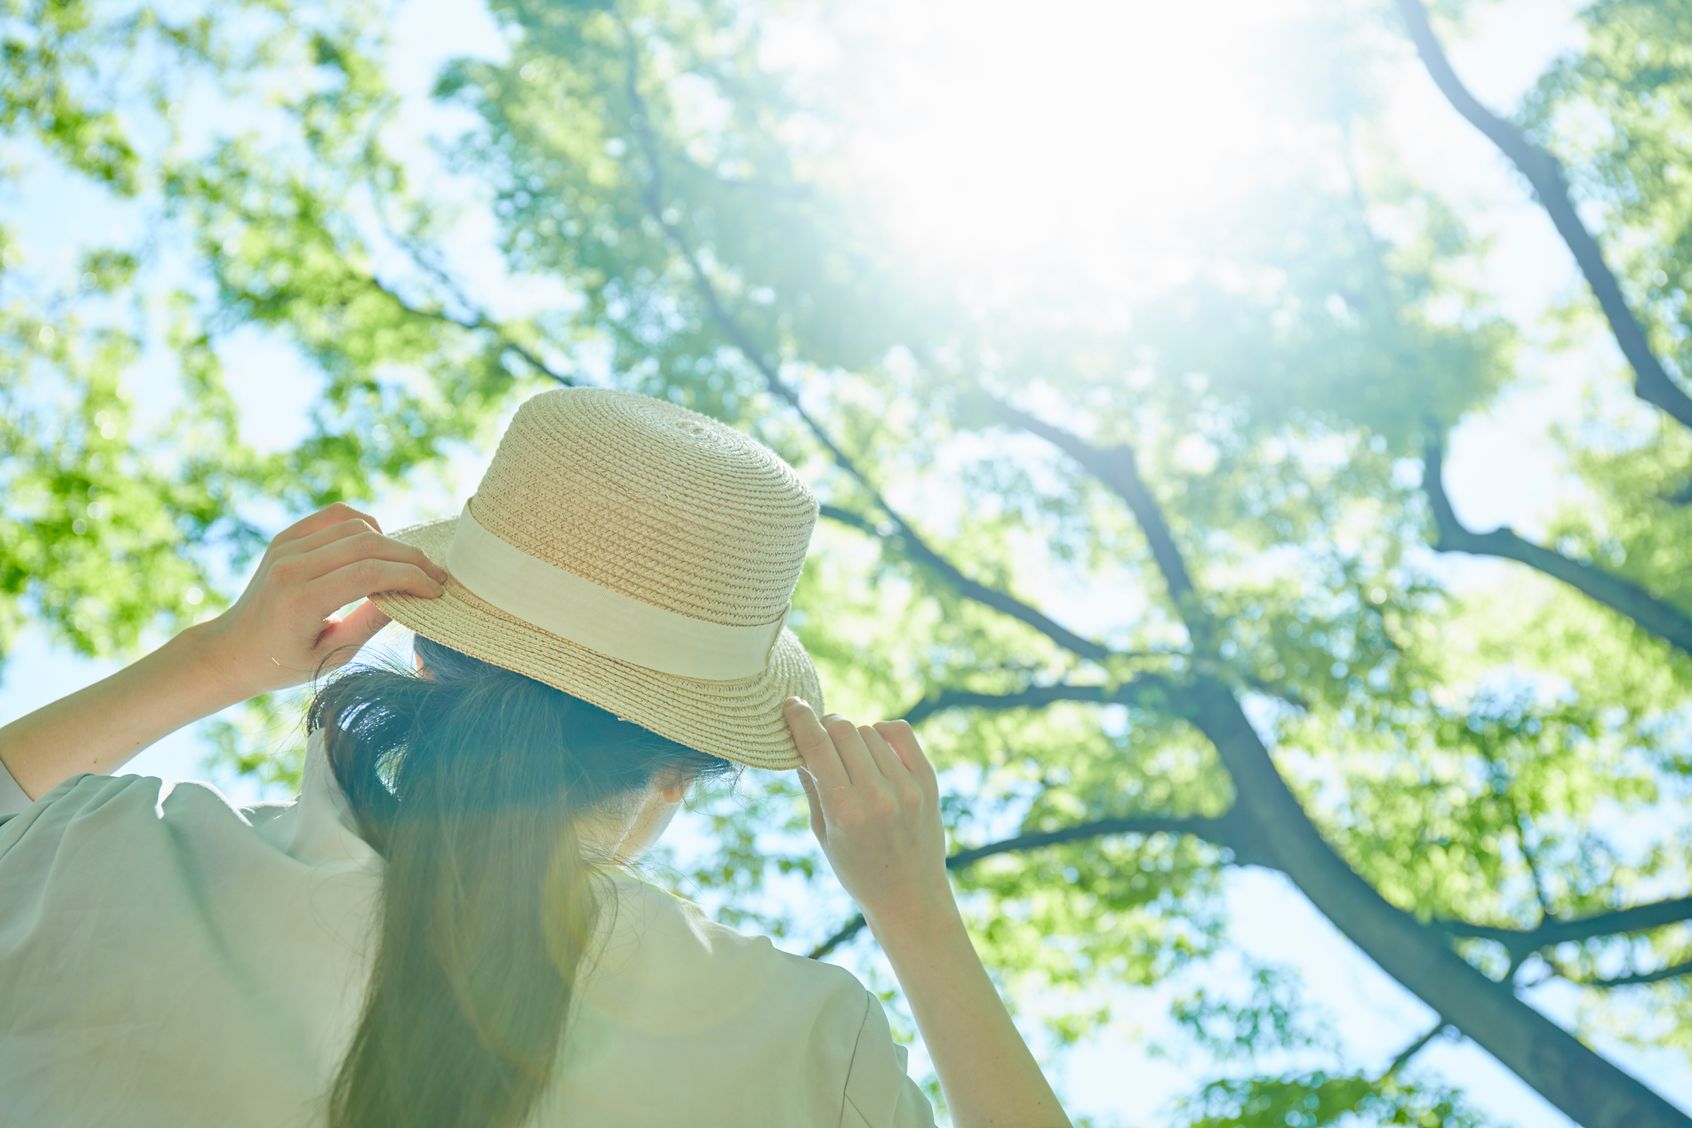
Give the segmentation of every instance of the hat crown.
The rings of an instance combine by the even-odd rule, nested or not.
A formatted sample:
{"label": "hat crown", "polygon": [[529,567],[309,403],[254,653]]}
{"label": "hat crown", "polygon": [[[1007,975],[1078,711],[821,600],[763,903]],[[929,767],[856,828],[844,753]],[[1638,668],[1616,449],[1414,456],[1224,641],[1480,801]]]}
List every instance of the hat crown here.
{"label": "hat crown", "polygon": [[469,505],[477,524],[521,551],[602,586],[662,608],[705,621],[740,627],[768,623],[786,612],[801,571],[818,515],[818,501],[794,469],[760,442],[717,420],[665,400],[615,389],[572,387],[541,392],[518,406]]}

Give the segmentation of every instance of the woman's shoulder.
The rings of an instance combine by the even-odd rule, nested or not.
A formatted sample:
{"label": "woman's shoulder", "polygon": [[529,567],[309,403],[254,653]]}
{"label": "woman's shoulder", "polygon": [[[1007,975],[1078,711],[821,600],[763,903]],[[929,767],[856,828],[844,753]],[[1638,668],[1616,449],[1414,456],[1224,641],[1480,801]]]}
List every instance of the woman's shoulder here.
{"label": "woman's shoulder", "polygon": [[157,817],[164,817],[164,804],[174,791],[182,789],[171,806],[172,814],[197,807],[194,789],[201,788],[222,798],[210,785],[181,783],[158,777],[134,774],[110,775],[84,772],[71,775],[9,817],[0,827],[0,834],[20,835],[26,829],[102,823],[142,808],[151,808]]}
{"label": "woman's shoulder", "polygon": [[[663,1022],[694,1030],[735,1031],[737,1022],[751,1021],[771,1039],[768,1054],[792,1058],[791,1068],[818,1092],[828,1094],[828,1117],[843,1124],[929,1128],[934,1124],[932,1104],[907,1072],[908,1050],[894,1039],[882,1001],[847,968],[783,950],[766,935],[743,933],[715,920],[697,903],[649,879],[624,873],[616,883],[620,910],[644,922],[647,944],[623,956],[607,987],[611,993],[628,990],[628,996],[598,1000],[621,1021],[635,1021],[645,1000],[662,999]],[[740,1029],[732,1040],[744,1049],[760,1036]]]}
{"label": "woman's shoulder", "polygon": [[89,844],[115,834],[114,842],[134,842],[136,837],[158,832],[183,839],[203,833],[240,833],[269,821],[293,805],[292,801],[238,804],[215,785],[202,780],[180,780],[141,774],[78,773],[65,779],[19,811],[0,818],[0,862],[21,846],[57,847],[63,840]]}
{"label": "woman's shoulder", "polygon": [[677,892],[659,878],[627,870],[603,871],[614,880],[615,904],[604,909],[616,921],[601,926],[612,938],[606,942],[625,958],[638,949],[661,963],[678,982],[709,976],[718,982],[731,981],[742,991],[754,986],[760,993],[783,994],[794,1005],[828,1006],[861,1012],[866,988],[848,969],[779,948],[768,935],[742,932],[713,918],[699,903]]}

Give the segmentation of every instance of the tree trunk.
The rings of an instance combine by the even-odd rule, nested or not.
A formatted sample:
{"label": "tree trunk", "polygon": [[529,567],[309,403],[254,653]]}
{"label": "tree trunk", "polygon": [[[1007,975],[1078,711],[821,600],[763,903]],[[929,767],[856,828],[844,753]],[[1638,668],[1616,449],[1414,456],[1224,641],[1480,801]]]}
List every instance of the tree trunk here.
{"label": "tree trunk", "polygon": [[1280,866],[1316,908],[1384,970],[1572,1119],[1589,1128],[1685,1128],[1690,1118],[1458,956],[1435,930],[1387,902],[1324,841],[1284,782],[1230,690],[1208,680],[1183,693],[1189,717],[1213,743],[1238,788],[1238,802],[1253,818]]}

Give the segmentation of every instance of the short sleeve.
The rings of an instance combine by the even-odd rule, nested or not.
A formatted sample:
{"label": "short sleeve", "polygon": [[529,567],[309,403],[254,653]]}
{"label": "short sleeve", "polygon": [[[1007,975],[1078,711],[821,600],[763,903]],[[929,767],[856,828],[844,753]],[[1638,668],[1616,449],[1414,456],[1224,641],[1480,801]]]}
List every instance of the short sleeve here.
{"label": "short sleeve", "polygon": [[9,816],[21,812],[33,802],[23,790],[1,760],[0,763],[0,823]]}
{"label": "short sleeve", "polygon": [[907,1073],[908,1049],[894,1039],[883,1007],[878,997],[864,989],[865,1009],[846,1080],[841,1128],[935,1128],[934,1110],[926,1094]]}

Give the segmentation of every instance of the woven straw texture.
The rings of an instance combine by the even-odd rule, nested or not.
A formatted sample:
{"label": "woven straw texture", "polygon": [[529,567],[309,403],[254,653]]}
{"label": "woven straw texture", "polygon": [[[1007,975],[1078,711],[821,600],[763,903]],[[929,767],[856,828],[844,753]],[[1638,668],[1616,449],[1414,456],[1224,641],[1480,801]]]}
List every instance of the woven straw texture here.
{"label": "woven straw texture", "polygon": [[[817,500],[790,465],[761,443],[713,418],[653,397],[603,388],[561,388],[540,393],[519,405],[469,505],[479,524],[520,550],[612,590],[697,619],[739,626],[773,623],[783,615],[798,581],[817,516]],[[392,592],[372,594],[370,602],[404,626],[455,649],[566,691],[686,746],[754,767],[784,771],[802,763],[781,710],[783,697],[798,694],[821,715],[824,702],[815,670],[796,634],[783,627],[762,673],[730,681],[711,681],[664,673],[616,659],[544,630],[484,601],[449,575],[443,596],[427,598]],[[457,516],[396,530],[388,535],[418,547],[443,568]]]}

